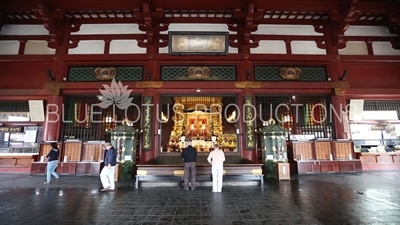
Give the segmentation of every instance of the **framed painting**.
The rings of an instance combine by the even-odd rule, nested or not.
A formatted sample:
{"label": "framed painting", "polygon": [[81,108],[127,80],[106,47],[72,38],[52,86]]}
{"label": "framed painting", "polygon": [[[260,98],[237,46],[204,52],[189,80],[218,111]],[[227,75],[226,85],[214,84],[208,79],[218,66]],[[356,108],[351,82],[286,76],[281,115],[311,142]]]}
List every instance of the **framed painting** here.
{"label": "framed painting", "polygon": [[174,55],[228,55],[228,32],[169,32],[169,54]]}

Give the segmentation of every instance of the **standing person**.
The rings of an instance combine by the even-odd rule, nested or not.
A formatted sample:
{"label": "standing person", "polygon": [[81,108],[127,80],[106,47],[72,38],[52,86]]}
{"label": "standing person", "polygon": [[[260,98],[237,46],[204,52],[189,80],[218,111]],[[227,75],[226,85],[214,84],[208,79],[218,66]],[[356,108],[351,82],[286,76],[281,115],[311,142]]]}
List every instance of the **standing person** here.
{"label": "standing person", "polygon": [[218,143],[214,145],[214,150],[210,153],[207,159],[210,164],[212,164],[212,173],[213,187],[212,192],[220,192],[222,191],[223,171],[223,164],[225,160],[225,156],[223,151],[219,149]]}
{"label": "standing person", "polygon": [[43,184],[50,184],[51,180],[51,175],[53,175],[57,180],[58,183],[60,180],[60,179],[59,175],[55,171],[58,165],[58,160],[60,152],[59,150],[56,142],[52,142],[51,145],[52,149],[50,151],[46,156],[47,160],[48,160],[47,165],[47,181]]}
{"label": "standing person", "polygon": [[197,154],[196,150],[193,146],[192,148],[192,143],[190,139],[187,143],[188,146],[185,148],[181,154],[181,157],[184,161],[184,188],[185,190],[189,190],[189,177],[191,177],[191,190],[195,190],[196,186],[196,164]]}
{"label": "standing person", "polygon": [[104,166],[100,174],[100,178],[103,186],[103,190],[102,188],[101,191],[110,191],[115,190],[115,186],[114,175],[116,162],[117,154],[117,150],[110,144],[112,143],[107,142],[106,144],[105,142],[105,147],[106,153],[104,161]]}

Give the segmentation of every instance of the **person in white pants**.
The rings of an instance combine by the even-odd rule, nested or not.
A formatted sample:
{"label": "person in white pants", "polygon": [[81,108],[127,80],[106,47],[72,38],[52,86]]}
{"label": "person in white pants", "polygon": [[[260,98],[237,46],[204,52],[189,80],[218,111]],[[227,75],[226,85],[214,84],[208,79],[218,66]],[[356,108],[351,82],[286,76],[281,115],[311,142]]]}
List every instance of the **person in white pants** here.
{"label": "person in white pants", "polygon": [[106,142],[108,143],[105,143],[106,155],[104,161],[104,166],[100,174],[100,178],[103,186],[103,190],[102,188],[101,191],[111,191],[115,190],[115,185],[114,176],[116,161],[117,156],[117,152],[115,148],[110,143]]}
{"label": "person in white pants", "polygon": [[219,147],[216,143],[214,146],[214,150],[210,153],[207,159],[208,161],[212,166],[212,175],[213,185],[212,192],[220,192],[222,191],[223,173],[223,164],[225,160],[225,155],[223,151],[219,149]]}

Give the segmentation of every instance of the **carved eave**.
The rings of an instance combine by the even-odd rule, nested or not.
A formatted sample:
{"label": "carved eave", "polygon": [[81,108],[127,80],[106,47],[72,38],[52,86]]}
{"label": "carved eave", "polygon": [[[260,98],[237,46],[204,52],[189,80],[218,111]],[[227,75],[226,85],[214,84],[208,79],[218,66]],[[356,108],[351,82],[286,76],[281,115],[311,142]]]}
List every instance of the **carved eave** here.
{"label": "carved eave", "polygon": [[6,17],[5,13],[0,11],[0,32],[4,24],[5,20],[5,15]]}
{"label": "carved eave", "polygon": [[342,49],[346,47],[346,43],[343,39],[345,31],[347,30],[351,23],[355,21],[359,18],[360,12],[356,9],[356,5],[358,1],[359,0],[351,0],[349,1],[345,1],[340,9],[332,10],[330,14],[330,19],[332,27],[331,33],[332,45],[337,47],[338,49]]}
{"label": "carved eave", "polygon": [[50,39],[48,42],[48,47],[51,48],[55,48],[59,46],[62,46],[62,42],[64,35],[63,25],[65,18],[65,11],[57,9],[55,10],[49,8],[41,3],[39,3],[37,8],[32,10],[36,18],[40,20],[43,24],[45,28],[49,31]]}
{"label": "carved eave", "polygon": [[[264,9],[255,9],[255,5],[252,3],[250,3],[247,8],[245,12],[240,9],[235,9],[233,13],[233,17],[237,22],[234,24],[228,24],[229,31],[233,31],[238,33],[238,39],[242,39],[242,44],[251,48],[258,47],[258,41],[253,40],[250,33],[257,31],[258,27],[257,21],[263,18],[264,13]],[[239,43],[234,40],[230,40],[229,46],[234,47],[238,47]]]}
{"label": "carved eave", "polygon": [[398,38],[395,40],[391,42],[392,48],[399,50],[400,50],[400,13],[394,13],[390,15],[389,14],[388,24],[389,32],[393,34],[396,34]]}
{"label": "carved eave", "polygon": [[72,23],[70,28],[70,32],[78,32],[80,30],[81,24]]}
{"label": "carved eave", "polygon": [[[146,33],[146,40],[138,40],[139,47],[145,47],[156,44],[160,43],[158,36],[160,31],[167,31],[169,24],[164,24],[160,25],[160,21],[164,16],[164,10],[160,8],[156,8],[155,10],[151,10],[149,4],[143,2],[142,10],[136,9],[133,10],[133,15],[136,19],[140,21],[139,24],[139,30],[140,30]],[[157,41],[157,43],[154,42]]]}

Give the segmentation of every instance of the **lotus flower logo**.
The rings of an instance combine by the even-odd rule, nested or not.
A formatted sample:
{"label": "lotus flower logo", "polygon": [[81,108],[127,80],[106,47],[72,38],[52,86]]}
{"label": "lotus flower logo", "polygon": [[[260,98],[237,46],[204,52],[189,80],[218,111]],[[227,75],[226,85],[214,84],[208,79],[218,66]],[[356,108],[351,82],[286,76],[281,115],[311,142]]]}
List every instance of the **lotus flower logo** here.
{"label": "lotus flower logo", "polygon": [[98,90],[101,92],[101,96],[98,96],[101,102],[99,105],[100,107],[105,109],[114,104],[118,107],[118,108],[123,110],[128,108],[132,103],[133,97],[129,98],[130,94],[132,90],[128,90],[128,86],[123,86],[123,85],[120,81],[117,83],[114,78],[111,83],[111,86],[104,84],[103,83],[104,90],[100,89]]}

